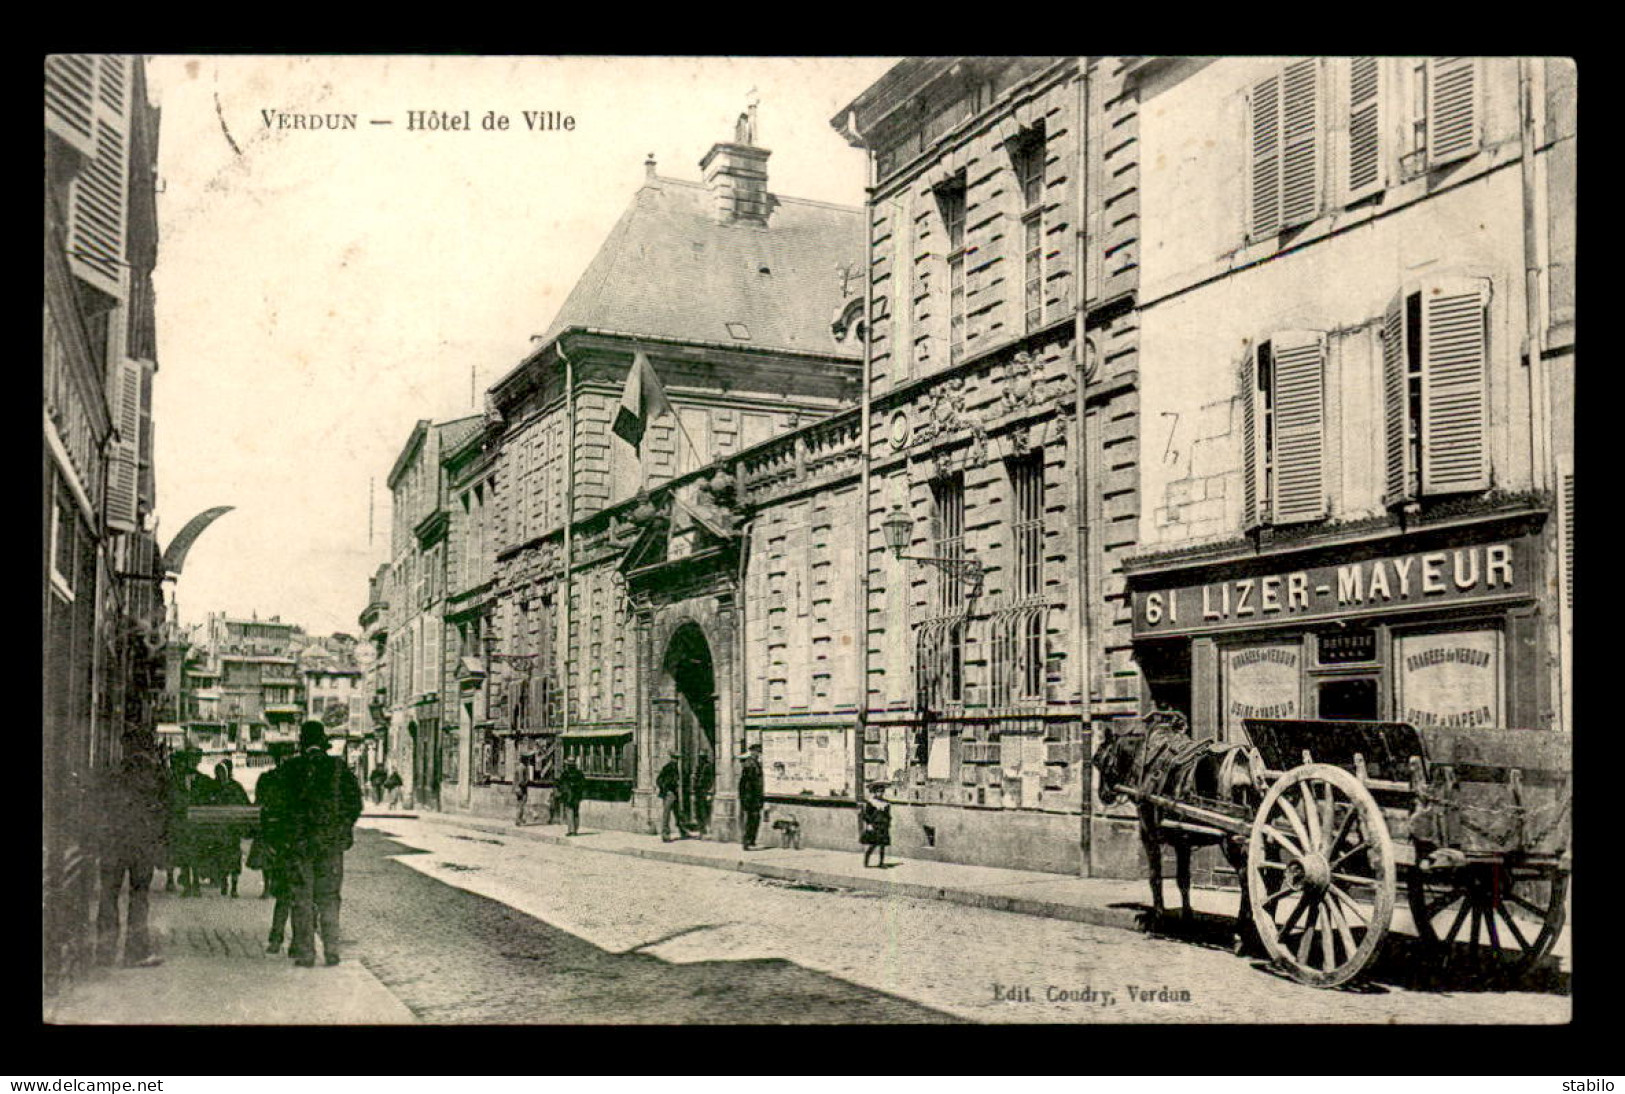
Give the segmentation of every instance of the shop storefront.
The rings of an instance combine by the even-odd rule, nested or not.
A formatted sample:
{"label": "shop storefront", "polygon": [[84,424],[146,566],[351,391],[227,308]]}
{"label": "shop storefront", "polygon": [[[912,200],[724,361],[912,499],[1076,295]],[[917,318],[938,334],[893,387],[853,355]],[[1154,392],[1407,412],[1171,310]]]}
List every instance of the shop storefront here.
{"label": "shop storefront", "polygon": [[1197,733],[1227,741],[1241,739],[1245,718],[1398,720],[1426,727],[1542,728],[1551,724],[1543,671],[1547,629],[1542,620],[1543,513],[1376,536],[1334,544],[1193,558],[1144,559],[1129,570],[1135,646],[1153,701],[1186,711]]}

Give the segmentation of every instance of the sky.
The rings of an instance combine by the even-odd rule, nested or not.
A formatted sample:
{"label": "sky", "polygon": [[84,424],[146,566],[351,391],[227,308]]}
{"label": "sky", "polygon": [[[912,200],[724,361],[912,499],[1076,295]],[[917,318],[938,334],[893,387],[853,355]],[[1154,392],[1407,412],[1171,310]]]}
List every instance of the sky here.
{"label": "sky", "polygon": [[[196,541],[175,590],[181,620],[198,623],[212,610],[299,623],[312,633],[357,632],[369,576],[389,555],[388,472],[417,420],[457,418],[482,408],[484,390],[524,359],[639,187],[651,152],[663,176],[699,180],[699,161],[753,99],[758,105],[758,144],[771,150],[768,187],[775,193],[861,206],[865,159],[833,131],[828,121],[893,64],[881,58],[163,57],[149,60],[149,95],[162,110],[159,151],[158,364],[153,407],[160,543],[166,544],[193,514],[214,505],[236,506]],[[408,129],[409,111],[467,113],[471,131]],[[278,115],[354,114],[356,129],[294,128]],[[574,116],[574,130],[527,128],[523,112],[555,111]],[[487,112],[510,119],[506,130],[482,127]]]}

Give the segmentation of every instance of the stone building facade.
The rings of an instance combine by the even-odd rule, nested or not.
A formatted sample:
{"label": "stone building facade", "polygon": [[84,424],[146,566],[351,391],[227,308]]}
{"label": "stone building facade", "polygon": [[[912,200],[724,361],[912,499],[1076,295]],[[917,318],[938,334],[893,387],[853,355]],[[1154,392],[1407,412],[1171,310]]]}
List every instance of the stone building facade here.
{"label": "stone building facade", "polygon": [[59,53],[45,58],[42,521],[43,987],[52,992],[82,971],[91,955],[88,946],[98,858],[94,840],[100,781],[120,758],[122,730],[132,726],[152,727],[164,670],[164,608],[155,518],[156,500],[151,397],[157,358],[152,277],[158,242],[155,196],[159,111],[148,103],[144,67],[139,57]]}
{"label": "stone building facade", "polygon": [[1236,740],[1245,716],[1393,719],[1424,726],[1568,731],[1573,553],[1573,64],[1539,59],[1351,57],[1138,61],[1129,74],[1142,106],[1142,155],[1165,166],[1142,186],[1143,252],[1139,309],[1144,417],[1161,458],[1143,465],[1138,554],[1130,561],[1135,649],[1153,701],[1187,711],[1200,734]]}

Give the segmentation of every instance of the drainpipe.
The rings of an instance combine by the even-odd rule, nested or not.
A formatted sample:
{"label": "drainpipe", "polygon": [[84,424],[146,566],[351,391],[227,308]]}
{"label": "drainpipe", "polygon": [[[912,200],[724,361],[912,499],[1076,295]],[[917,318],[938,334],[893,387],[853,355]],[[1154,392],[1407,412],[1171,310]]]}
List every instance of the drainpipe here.
{"label": "drainpipe", "polygon": [[[746,719],[748,714],[747,675],[749,670],[747,660],[748,653],[746,628],[748,624],[748,601],[745,595],[745,585],[751,541],[751,534],[757,518],[753,517],[743,523],[740,530],[740,541],[735,590],[735,630],[736,670],[734,674],[737,693],[737,741],[728,742],[727,747],[731,749],[730,756],[736,756],[744,750]],[[742,474],[736,479],[741,484],[737,488],[736,504],[743,502]],[[723,770],[719,765],[713,764],[717,771]]]}
{"label": "drainpipe", "polygon": [[[1077,595],[1078,602],[1074,615],[1074,634],[1082,720],[1087,725],[1092,723],[1092,657],[1091,653],[1093,596],[1090,560],[1087,405],[1087,386],[1091,374],[1086,330],[1088,313],[1088,195],[1091,164],[1090,85],[1089,57],[1080,57],[1079,122],[1080,166],[1078,176],[1078,223],[1075,233],[1077,298],[1075,328],[1076,402],[1075,417]],[[1092,768],[1086,768],[1080,812],[1083,831],[1079,833],[1084,847],[1091,848]],[[1084,864],[1085,876],[1091,872],[1092,862],[1086,857]]]}
{"label": "drainpipe", "polygon": [[565,366],[567,453],[566,485],[565,489],[563,635],[561,644],[563,655],[563,678],[561,682],[561,738],[555,747],[555,763],[562,748],[562,735],[570,729],[573,697],[570,681],[573,662],[571,640],[573,589],[573,529],[575,521],[574,501],[576,434],[574,407],[573,363],[565,352],[562,337],[556,344],[559,355]]}
{"label": "drainpipe", "polygon": [[1540,295],[1541,263],[1538,232],[1539,194],[1535,158],[1536,105],[1533,82],[1534,58],[1524,57],[1518,60],[1519,74],[1520,120],[1519,124],[1523,243],[1525,273],[1526,315],[1523,349],[1529,383],[1531,460],[1533,476],[1539,489],[1550,490],[1552,486],[1549,449],[1547,391],[1543,373],[1543,320]]}
{"label": "drainpipe", "polygon": [[865,293],[863,328],[860,427],[860,481],[857,566],[856,629],[854,637],[857,644],[857,717],[854,754],[854,801],[861,802],[863,798],[865,739],[869,718],[869,651],[868,628],[869,594],[869,545],[871,510],[871,452],[872,408],[871,359],[873,297],[871,254],[873,243],[873,204],[877,181],[877,160],[872,150],[865,145],[867,183],[865,210],[866,225],[863,270]]}

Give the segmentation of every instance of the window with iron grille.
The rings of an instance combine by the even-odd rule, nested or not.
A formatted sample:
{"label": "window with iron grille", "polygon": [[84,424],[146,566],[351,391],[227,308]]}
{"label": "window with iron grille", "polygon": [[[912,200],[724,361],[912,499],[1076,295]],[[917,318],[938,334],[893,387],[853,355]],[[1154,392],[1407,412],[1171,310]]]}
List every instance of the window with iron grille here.
{"label": "window with iron grille", "polygon": [[1044,451],[1040,449],[1006,461],[1013,507],[1011,521],[1015,556],[1014,561],[1012,595],[1023,600],[1043,593],[1044,484]]}
{"label": "window with iron grille", "polygon": [[965,333],[966,301],[965,266],[966,179],[965,172],[961,171],[936,191],[946,238],[949,279],[949,337],[950,363],[956,362],[962,356]]}
{"label": "window with iron grille", "polygon": [[1045,167],[1047,155],[1044,129],[1041,125],[1025,132],[1013,145],[1012,155],[1016,178],[1022,229],[1024,330],[1029,333],[1039,328],[1043,319],[1044,240],[1045,231],[1044,214]]}
{"label": "window with iron grille", "polygon": [[[933,555],[944,560],[960,560],[963,556],[965,510],[963,471],[935,480],[932,484],[933,506]],[[958,570],[951,567],[938,571],[938,609],[944,614],[960,610],[965,602],[964,580]]]}

